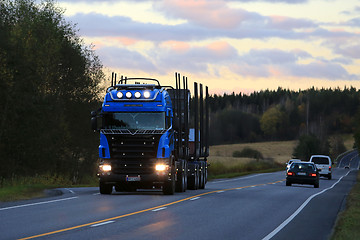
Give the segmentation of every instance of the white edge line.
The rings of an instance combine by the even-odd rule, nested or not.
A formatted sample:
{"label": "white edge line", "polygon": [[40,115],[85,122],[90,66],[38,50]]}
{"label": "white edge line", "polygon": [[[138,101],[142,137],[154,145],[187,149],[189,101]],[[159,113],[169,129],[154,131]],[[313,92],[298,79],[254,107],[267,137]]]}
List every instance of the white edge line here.
{"label": "white edge line", "polygon": [[294,213],[281,224],[275,229],[270,233],[261,240],[269,240],[279,232],[289,223],[300,213],[313,198],[331,189],[341,181],[343,177],[346,177],[350,172],[350,171],[345,175],[343,176],[336,182],[330,187],[323,190],[322,191],[312,195],[297,209]]}
{"label": "white edge line", "polygon": [[168,207],[162,207],[160,208],[158,208],[151,211],[155,212],[160,211],[166,209]]}
{"label": "white edge line", "polygon": [[188,200],[194,201],[193,200],[201,199],[200,198],[200,197],[195,197]]}
{"label": "white edge line", "polygon": [[217,193],[222,193],[226,191],[224,191],[217,191]]}
{"label": "white edge line", "polygon": [[89,226],[92,227],[96,227],[101,226],[107,224],[109,224],[114,222],[116,221],[109,221],[101,223],[100,223]]}
{"label": "white edge line", "polygon": [[94,193],[96,194],[91,194],[94,195],[100,195],[100,193]]}
{"label": "white edge line", "polygon": [[52,203],[56,202],[69,200],[79,198],[77,197],[69,197],[71,198],[67,198],[55,200],[47,201],[35,203],[27,204],[15,206],[10,207],[0,208],[0,211],[5,210],[13,209],[18,208],[32,206],[44,204]]}
{"label": "white edge line", "polygon": [[64,189],[68,190],[71,194],[75,194],[76,193],[72,190],[67,188]]}

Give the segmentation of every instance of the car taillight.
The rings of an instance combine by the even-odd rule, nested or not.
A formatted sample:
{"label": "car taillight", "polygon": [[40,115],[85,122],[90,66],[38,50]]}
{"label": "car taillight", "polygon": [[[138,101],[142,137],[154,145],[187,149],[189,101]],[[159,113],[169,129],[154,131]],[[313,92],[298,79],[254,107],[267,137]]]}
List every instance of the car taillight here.
{"label": "car taillight", "polygon": [[316,177],[318,175],[315,173],[311,173],[310,176],[312,177]]}
{"label": "car taillight", "polygon": [[329,166],[329,171],[331,171],[331,166]]}
{"label": "car taillight", "polygon": [[287,172],[288,177],[289,176],[293,176],[295,174],[292,172]]}

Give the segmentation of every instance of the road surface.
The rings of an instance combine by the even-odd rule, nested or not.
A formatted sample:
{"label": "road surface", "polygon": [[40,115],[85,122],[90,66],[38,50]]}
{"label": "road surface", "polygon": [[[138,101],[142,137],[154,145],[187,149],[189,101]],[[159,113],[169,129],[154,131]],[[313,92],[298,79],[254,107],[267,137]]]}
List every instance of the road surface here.
{"label": "road surface", "polygon": [[0,203],[0,239],[126,239],[244,239],[328,239],[335,223],[338,213],[343,209],[346,196],[355,182],[359,164],[359,156],[357,152],[348,154],[339,164],[339,168],[333,169],[333,177],[331,181],[321,177],[319,189],[309,185],[298,185],[294,184],[290,187],[285,186],[285,171],[272,173],[256,174],[234,179],[210,181],[204,190],[188,190],[184,193],[177,193],[171,196],[164,195],[160,192],[113,193],[112,195],[100,195],[97,188],[83,188],[61,189],[62,195],[20,202]]}

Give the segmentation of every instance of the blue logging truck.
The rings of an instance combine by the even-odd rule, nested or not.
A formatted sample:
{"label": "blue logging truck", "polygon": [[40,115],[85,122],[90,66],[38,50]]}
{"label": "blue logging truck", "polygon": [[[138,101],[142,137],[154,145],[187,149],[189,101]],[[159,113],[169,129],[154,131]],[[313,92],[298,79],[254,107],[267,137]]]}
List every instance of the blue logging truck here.
{"label": "blue logging truck", "polygon": [[91,124],[94,131],[100,132],[99,159],[99,167],[97,175],[99,179],[99,189],[101,194],[111,194],[114,186],[116,192],[130,192],[139,189],[161,189],[164,195],[171,195],[175,192],[183,192],[187,189],[204,189],[207,182],[207,177],[209,149],[208,139],[209,131],[208,87],[206,87],[204,97],[202,84],[194,83],[194,92],[192,101],[186,77],[183,77],[182,86],[180,74],[175,72],[176,87],[162,86],[158,80],[146,78],[122,78],[117,82],[115,73],[113,73],[110,87],[108,88],[101,108],[91,113]]}

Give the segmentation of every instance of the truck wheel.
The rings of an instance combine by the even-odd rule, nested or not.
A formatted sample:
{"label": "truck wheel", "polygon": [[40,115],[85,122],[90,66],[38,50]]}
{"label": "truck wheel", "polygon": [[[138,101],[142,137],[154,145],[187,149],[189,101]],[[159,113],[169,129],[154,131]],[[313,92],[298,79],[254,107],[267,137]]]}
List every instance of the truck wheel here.
{"label": "truck wheel", "polygon": [[195,165],[196,171],[194,172],[194,176],[189,176],[188,179],[188,189],[195,190],[197,190],[199,186],[199,166],[197,165]]}
{"label": "truck wheel", "polygon": [[199,183],[199,189],[204,189],[205,187],[206,176],[205,172],[206,173],[205,165],[202,161],[201,164],[200,178]]}
{"label": "truck wheel", "polygon": [[184,169],[183,167],[179,173],[178,171],[178,178],[176,184],[176,192],[185,192],[186,190],[186,181],[187,179],[186,172],[182,170]]}
{"label": "truck wheel", "polygon": [[195,180],[195,190],[199,189],[200,181],[200,169],[199,171],[200,166],[198,164],[197,168]]}
{"label": "truck wheel", "polygon": [[107,184],[100,182],[99,185],[100,194],[111,194],[112,192],[112,190],[113,186],[109,184]]}
{"label": "truck wheel", "polygon": [[332,178],[332,174],[330,174],[332,173],[328,174],[328,176],[327,176],[330,181]]}
{"label": "truck wheel", "polygon": [[176,167],[172,166],[171,173],[171,180],[164,183],[163,188],[163,194],[166,195],[173,195],[175,192],[175,183],[176,185],[175,178],[175,168]]}

